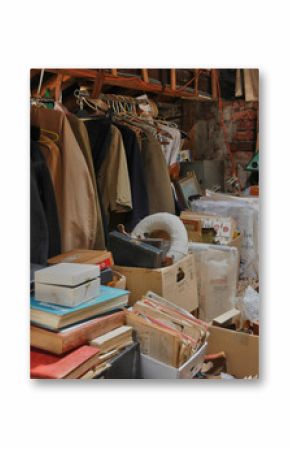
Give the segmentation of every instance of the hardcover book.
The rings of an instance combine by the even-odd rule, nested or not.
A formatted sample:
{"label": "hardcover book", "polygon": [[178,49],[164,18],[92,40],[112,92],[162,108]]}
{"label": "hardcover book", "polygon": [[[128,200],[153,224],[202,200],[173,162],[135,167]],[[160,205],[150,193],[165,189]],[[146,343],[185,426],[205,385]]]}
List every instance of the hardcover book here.
{"label": "hardcover book", "polygon": [[128,304],[128,291],[105,286],[101,286],[100,292],[100,296],[74,307],[68,307],[55,304],[50,304],[39,301],[33,297],[31,299],[31,322],[38,325],[51,329],[57,330],[65,327],[105,313],[119,308],[124,307]]}
{"label": "hardcover book", "polygon": [[30,373],[31,378],[50,379],[77,379],[90,369],[98,364],[98,359],[99,349],[94,347],[85,345],[64,356],[59,356],[50,354],[34,349],[31,350]]}
{"label": "hardcover book", "polygon": [[90,340],[95,338],[123,325],[125,322],[125,312],[121,311],[100,317],[88,320],[82,323],[72,325],[58,332],[53,331],[32,325],[30,329],[30,343],[33,347],[51,352],[55,354],[62,354],[85,344]]}

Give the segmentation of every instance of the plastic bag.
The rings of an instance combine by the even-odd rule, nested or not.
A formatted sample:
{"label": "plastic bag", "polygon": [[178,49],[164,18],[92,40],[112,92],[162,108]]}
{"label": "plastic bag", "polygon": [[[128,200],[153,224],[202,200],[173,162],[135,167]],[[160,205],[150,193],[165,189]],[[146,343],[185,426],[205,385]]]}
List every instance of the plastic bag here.
{"label": "plastic bag", "polygon": [[250,286],[248,286],[243,297],[241,302],[242,308],[242,312],[246,320],[254,321],[259,320],[259,316],[260,298],[259,293],[258,293]]}
{"label": "plastic bag", "polygon": [[239,253],[238,248],[221,245],[215,245],[192,242],[189,242],[189,252],[194,254],[196,263],[197,282],[199,299],[199,311],[201,319],[208,322],[223,313],[234,307],[238,273]]}
{"label": "plastic bag", "polygon": [[238,228],[242,236],[241,256],[240,277],[244,279],[247,278],[258,278],[259,252],[258,242],[259,216],[259,203],[257,198],[246,198],[234,197],[229,195],[210,192],[210,197],[203,197],[191,203],[191,207],[193,211],[198,212],[208,213],[235,218]]}

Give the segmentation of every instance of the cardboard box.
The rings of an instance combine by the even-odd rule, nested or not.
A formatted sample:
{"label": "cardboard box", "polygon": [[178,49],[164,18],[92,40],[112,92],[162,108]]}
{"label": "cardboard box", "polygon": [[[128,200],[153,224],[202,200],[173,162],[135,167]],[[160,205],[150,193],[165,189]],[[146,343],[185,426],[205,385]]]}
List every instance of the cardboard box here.
{"label": "cardboard box", "polygon": [[126,277],[120,273],[113,271],[113,279],[108,285],[114,288],[118,288],[121,289],[126,290]]}
{"label": "cardboard box", "polygon": [[158,360],[141,353],[141,367],[142,377],[145,379],[192,379],[200,370],[203,363],[208,343],[206,342],[192,357],[179,368],[172,367]]}
{"label": "cardboard box", "polygon": [[115,266],[114,269],[125,276],[127,280],[127,288],[131,293],[129,298],[129,304],[132,305],[138,300],[149,290],[161,296],[179,306],[191,312],[198,308],[198,302],[197,285],[195,263],[194,256],[191,253],[179,261],[167,267],[155,269],[137,268],[133,267]]}
{"label": "cardboard box", "polygon": [[188,218],[188,215],[184,212],[182,212],[180,218],[184,225],[187,231],[188,236],[188,240],[191,241],[202,242],[202,221],[199,219]]}
{"label": "cardboard box", "polygon": [[227,367],[227,372],[235,377],[241,379],[247,376],[254,376],[259,375],[259,337],[257,336],[225,329],[213,326],[211,326],[209,330],[210,334],[208,341],[207,353],[212,354],[224,351],[226,355]]}
{"label": "cardboard box", "polygon": [[[222,244],[226,244],[233,239],[236,232],[236,223],[234,219],[230,217],[225,217],[217,215],[204,214],[188,210],[181,212],[180,218],[183,222],[188,230],[189,223],[192,223],[192,225],[198,221],[201,223],[201,228],[213,228],[216,233],[216,239]],[[190,241],[201,241],[191,238],[190,232],[188,235]],[[192,236],[195,237],[195,235]]]}

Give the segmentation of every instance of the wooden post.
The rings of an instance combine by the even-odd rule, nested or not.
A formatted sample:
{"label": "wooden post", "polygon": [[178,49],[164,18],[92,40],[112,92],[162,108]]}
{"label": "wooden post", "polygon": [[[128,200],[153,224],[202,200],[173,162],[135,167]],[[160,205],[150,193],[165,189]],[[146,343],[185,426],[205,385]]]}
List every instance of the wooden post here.
{"label": "wooden post", "polygon": [[141,69],[142,74],[142,78],[144,82],[148,83],[149,82],[148,69]]}
{"label": "wooden post", "polygon": [[198,96],[198,92],[199,76],[199,69],[195,69],[195,76],[194,87],[195,85],[194,90],[194,94],[197,98]]}
{"label": "wooden post", "polygon": [[55,101],[57,102],[61,102],[62,88],[63,75],[62,73],[58,73],[57,76],[55,86]]}
{"label": "wooden post", "polygon": [[114,76],[118,76],[117,73],[117,69],[111,69],[111,74]]}
{"label": "wooden post", "polygon": [[216,69],[212,69],[211,72],[211,81],[212,95],[212,99],[215,100],[216,100],[218,95],[217,94],[217,87],[218,77],[218,73]]}
{"label": "wooden post", "polygon": [[101,70],[99,70],[96,74],[92,92],[92,98],[98,98],[98,97],[101,92],[103,86],[104,80],[104,72]]}
{"label": "wooden post", "polygon": [[171,88],[174,92],[176,89],[176,70],[174,69],[170,69],[170,74],[171,84]]}

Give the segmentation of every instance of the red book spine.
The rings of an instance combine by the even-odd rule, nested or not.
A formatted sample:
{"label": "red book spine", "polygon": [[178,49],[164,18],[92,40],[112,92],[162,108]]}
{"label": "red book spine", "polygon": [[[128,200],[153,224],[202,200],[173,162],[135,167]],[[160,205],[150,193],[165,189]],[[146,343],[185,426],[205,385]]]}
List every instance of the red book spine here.
{"label": "red book spine", "polygon": [[112,265],[110,258],[108,258],[106,259],[100,263],[95,264],[100,266],[100,270],[103,270],[107,268],[110,268]]}

